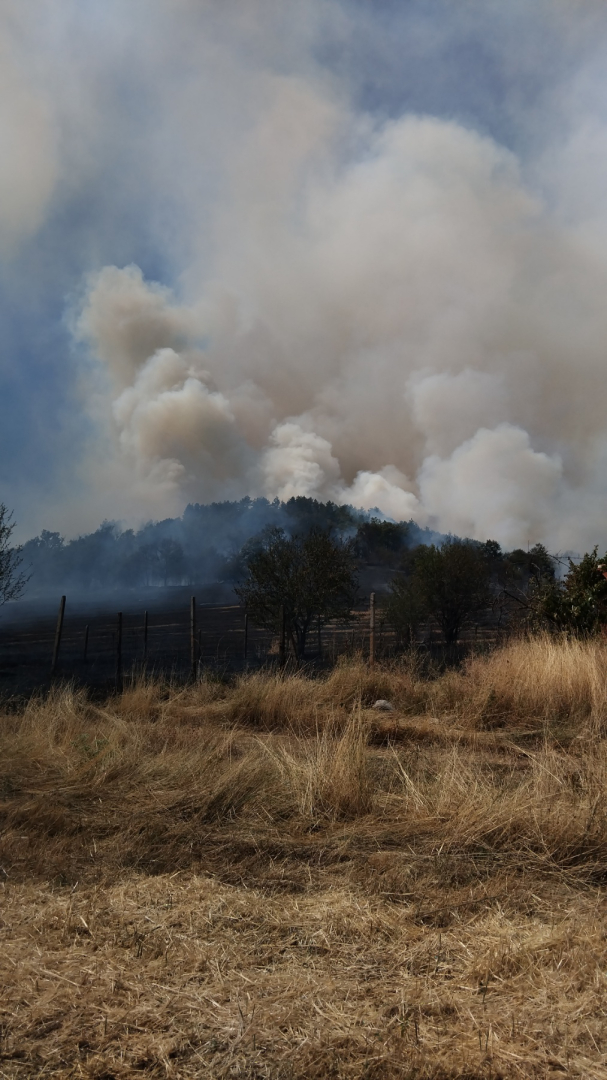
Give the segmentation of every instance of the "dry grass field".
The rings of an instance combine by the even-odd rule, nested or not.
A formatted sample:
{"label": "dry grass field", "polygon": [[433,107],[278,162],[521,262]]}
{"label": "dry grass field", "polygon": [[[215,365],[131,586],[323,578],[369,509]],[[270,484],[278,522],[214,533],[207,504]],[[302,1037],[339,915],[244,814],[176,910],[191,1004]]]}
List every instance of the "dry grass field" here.
{"label": "dry grass field", "polygon": [[[371,671],[363,663],[346,663],[322,678],[254,673],[229,684],[207,681],[184,688],[142,681],[101,705],[67,687],[3,711],[0,721],[0,981],[0,1077],[174,1078],[390,1078],[607,1077],[607,649],[604,644],[539,639],[512,643],[451,673],[423,672],[414,659]],[[392,713],[369,708],[378,697],[392,702]]]}

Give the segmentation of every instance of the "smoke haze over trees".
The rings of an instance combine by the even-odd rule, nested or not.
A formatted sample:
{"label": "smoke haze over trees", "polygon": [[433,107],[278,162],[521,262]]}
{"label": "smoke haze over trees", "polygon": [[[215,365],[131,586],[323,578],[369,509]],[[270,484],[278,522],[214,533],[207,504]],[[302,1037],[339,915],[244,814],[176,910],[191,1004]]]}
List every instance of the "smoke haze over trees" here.
{"label": "smoke haze over trees", "polygon": [[283,503],[261,499],[188,506],[182,517],[149,524],[138,530],[125,530],[112,523],[104,523],[94,532],[66,542],[59,533],[46,530],[23,545],[23,562],[31,576],[29,594],[62,590],[91,591],[107,588],[193,584],[221,581],[235,582],[243,576],[244,564],[241,551],[247,542],[267,528],[281,528],[290,536],[308,534],[312,529],[332,531],[336,537],[356,538],[356,555],[366,563],[397,566],[402,551],[412,545],[432,542],[438,535],[411,522],[397,524],[375,520],[351,507],[319,502],[301,497]]}

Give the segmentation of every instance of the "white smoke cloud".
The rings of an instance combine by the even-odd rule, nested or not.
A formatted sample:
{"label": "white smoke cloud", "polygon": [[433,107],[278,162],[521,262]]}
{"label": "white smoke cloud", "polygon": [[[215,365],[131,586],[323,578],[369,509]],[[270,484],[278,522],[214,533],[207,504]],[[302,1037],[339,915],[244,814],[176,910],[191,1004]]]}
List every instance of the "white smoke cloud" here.
{"label": "white smoke cloud", "polygon": [[[238,421],[244,411],[236,393],[234,409],[226,396],[218,390],[205,364],[204,354],[196,345],[198,323],[193,311],[176,304],[170,290],[145,282],[139,268],[131,266],[122,269],[107,267],[91,278],[84,303],[72,326],[77,340],[91,342],[108,378],[95,403],[103,418],[103,402],[111,407],[104,417],[114,436],[123,477],[131,470],[133,497],[162,515],[164,507],[177,507],[183,499],[202,500],[241,494],[253,477],[254,456]],[[261,408],[253,388],[243,389],[254,411]]]}
{"label": "white smoke cloud", "polygon": [[[86,257],[91,268],[72,327],[75,340],[98,364],[84,363],[81,384],[94,428],[85,470],[93,511],[136,518],[178,512],[188,500],[255,495],[330,498],[484,539],[489,535],[508,546],[541,540],[564,547],[607,541],[607,526],[599,509],[605,496],[607,200],[601,178],[607,155],[607,122],[598,104],[605,57],[591,52],[601,21],[597,6],[581,20],[579,4],[539,5],[537,18],[555,34],[573,26],[586,51],[585,69],[548,86],[548,66],[534,108],[509,103],[508,120],[521,137],[507,145],[459,120],[468,110],[443,100],[442,117],[392,109],[370,114],[356,101],[357,74],[321,64],[318,47],[325,33],[345,42],[363,17],[356,5],[327,2],[295,5],[256,0],[230,5],[136,0],[123,15],[126,60],[74,60],[66,67],[65,88],[47,56],[39,66],[21,63],[24,19],[13,0],[0,27],[1,93],[0,126],[8,152],[0,158],[0,241],[34,235],[52,206],[58,186],[84,202],[92,173],[121,208],[144,199],[155,250],[166,248],[165,285],[150,281],[137,265],[108,265],[92,242]],[[80,15],[72,1],[64,24],[54,3],[33,55],[54,28],[62,50]],[[433,32],[445,44],[473,28],[457,4]],[[104,6],[93,36],[108,51],[120,3]],[[506,74],[522,62],[510,29],[508,56],[491,40]],[[510,4],[508,18],[526,25],[528,4]]]}
{"label": "white smoke cloud", "polygon": [[[248,204],[241,191],[235,199],[228,233],[225,215],[220,223],[216,274],[191,305],[179,304],[168,290],[144,281],[139,269],[107,267],[92,279],[77,328],[107,368],[115,386],[113,412],[119,448],[152,483],[182,489],[184,499],[224,491],[282,497],[305,495],[378,507],[390,517],[415,517],[440,529],[514,545],[549,538],[553,532],[574,543],[577,529],[563,530],[559,515],[576,472],[593,454],[587,436],[599,432],[603,417],[587,411],[592,392],[604,394],[597,378],[606,328],[599,285],[607,287],[607,265],[591,264],[525,190],[512,154],[454,123],[407,117],[367,135],[367,155],[301,179],[307,158],[329,153],[332,137],[323,123],[295,151],[295,164],[281,171],[278,195]],[[285,121],[273,105],[264,121],[254,179],[256,189],[273,138],[278,140]],[[559,342],[553,321],[564,322],[561,301],[567,292],[567,337]],[[584,341],[584,351],[572,365],[569,344]],[[297,187],[298,219],[286,195]],[[254,159],[255,139],[251,134],[246,154]],[[569,409],[563,439],[564,395]],[[594,289],[581,295],[580,280]]]}
{"label": "white smoke cloud", "polygon": [[425,439],[427,453],[443,455],[450,453],[482,427],[493,427],[506,418],[509,411],[509,396],[504,376],[465,368],[455,375],[445,372],[432,374],[414,373],[408,386],[413,422]]}
{"label": "white smoke cloud", "polygon": [[378,508],[385,514],[398,520],[407,520],[415,516],[420,520],[426,516],[415,495],[407,489],[407,478],[394,466],[387,466],[378,473],[360,471],[348,487],[342,478],[339,462],[332,452],[331,443],[311,431],[304,430],[298,423],[289,420],[279,425],[271,434],[268,448],[260,460],[264,478],[264,492],[270,496],[286,500],[293,497],[303,496],[349,504],[361,509]]}
{"label": "white smoke cloud", "polygon": [[[190,278],[191,304],[178,303],[168,290],[145,282],[138,268],[105,268],[91,280],[77,328],[110,373],[117,447],[149,483],[182,491],[184,499],[223,492],[332,498],[483,539],[490,535],[507,546],[559,536],[571,544],[578,534],[561,526],[562,508],[575,489],[575,471],[588,467],[603,415],[587,411],[592,394],[603,392],[598,379],[606,326],[600,289],[607,286],[607,266],[592,262],[525,189],[513,155],[453,122],[407,117],[365,134],[366,153],[348,162],[331,155],[335,124],[322,121],[317,99],[298,88],[291,101],[270,104],[259,131],[250,133],[245,154],[254,178],[250,203],[239,181],[218,224],[217,263],[212,278],[196,287]],[[312,121],[276,178],[272,147],[279,148],[288,108],[311,109]],[[584,349],[573,366],[569,348],[583,341]],[[275,188],[264,195],[264,168]],[[324,172],[308,165],[324,156]],[[556,323],[567,327],[560,342]],[[344,130],[353,118],[341,116]]]}
{"label": "white smoke cloud", "polygon": [[303,430],[299,424],[287,421],[275,428],[270,437],[270,445],[263,457],[264,487],[267,495],[284,500],[300,496],[330,499],[340,479],[340,469],[338,460],[333,456],[330,443],[319,435]]}
{"label": "white smoke cloud", "polygon": [[247,463],[242,440],[236,427],[233,413],[225,396],[208,387],[208,374],[189,358],[167,348],[158,351],[144,363],[131,386],[123,391],[114,403],[113,414],[118,429],[121,449],[133,460],[138,471],[149,474],[152,479],[162,478],[163,483],[180,486],[194,495],[206,490],[207,495],[220,492],[223,485],[246,474]]}
{"label": "white smoke cloud", "polygon": [[558,493],[562,472],[562,463],[558,457],[532,450],[527,432],[508,424],[501,424],[492,431],[481,427],[471,439],[463,443],[446,460],[433,455],[424,461],[419,474],[420,498],[427,511],[443,529],[459,535],[497,539],[504,547],[512,547],[546,534],[553,502]]}
{"label": "white smoke cloud", "polygon": [[427,520],[427,513],[414,493],[410,491],[407,479],[395,466],[386,466],[378,473],[363,471],[359,472],[350,487],[343,487],[339,492],[339,501],[348,503],[362,509],[378,509],[395,520],[406,520],[414,519],[420,524],[425,524]]}

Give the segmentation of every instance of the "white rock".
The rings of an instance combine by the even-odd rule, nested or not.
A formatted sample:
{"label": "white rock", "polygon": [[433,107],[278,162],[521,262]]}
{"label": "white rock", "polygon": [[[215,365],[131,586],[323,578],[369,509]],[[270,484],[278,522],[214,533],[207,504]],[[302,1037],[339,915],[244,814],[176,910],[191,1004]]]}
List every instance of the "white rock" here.
{"label": "white rock", "polygon": [[394,711],[394,707],[388,700],[384,699],[379,699],[373,704],[372,708],[377,710],[384,711]]}

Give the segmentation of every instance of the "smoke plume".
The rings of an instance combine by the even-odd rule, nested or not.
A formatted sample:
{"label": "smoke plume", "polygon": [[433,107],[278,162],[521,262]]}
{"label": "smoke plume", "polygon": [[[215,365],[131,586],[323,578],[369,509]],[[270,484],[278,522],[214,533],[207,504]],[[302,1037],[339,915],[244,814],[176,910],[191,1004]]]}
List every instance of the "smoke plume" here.
{"label": "smoke plume", "polygon": [[[354,160],[342,160],[335,130],[321,126],[294,165],[274,176],[287,107],[277,88],[278,98],[247,146],[247,160],[260,191],[245,198],[235,179],[218,223],[212,276],[188,283],[192,301],[181,304],[163,288],[144,281],[137,267],[106,267],[90,280],[77,331],[106,367],[116,443],[125,467],[162,507],[249,493],[285,498],[302,495],[345,502],[481,539],[490,536],[509,546],[544,540],[561,547],[583,542],[596,524],[605,441],[603,356],[607,339],[607,268],[528,191],[512,153],[453,122],[409,116],[363,132]],[[354,121],[346,114],[340,122],[348,130]]]}
{"label": "smoke plume", "polygon": [[[180,513],[187,503],[251,496],[326,498],[484,540],[489,536],[509,547],[542,541],[561,551],[607,542],[603,503],[606,491],[607,201],[603,180],[607,159],[607,119],[602,108],[607,30],[604,8],[588,3],[452,5],[361,5],[353,0],[295,5],[256,0],[231,5],[135,0],[129,13],[112,1],[98,27],[100,58],[92,75],[80,61],[69,69],[69,96],[48,57],[27,83],[15,54],[46,56],[41,37],[30,41],[11,4],[11,61],[2,74],[16,105],[9,133],[23,129],[11,178],[0,176],[13,201],[0,207],[0,229],[31,238],[52,213],[95,190],[96,207],[123,207],[103,238],[101,225],[84,247],[69,299],[73,398],[90,425],[79,465],[87,514],[135,521]],[[70,27],[83,38],[75,6],[68,21],[51,5],[60,56]],[[407,51],[409,76],[398,72],[392,37]],[[120,52],[110,42],[118,19],[125,31]]]}

